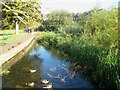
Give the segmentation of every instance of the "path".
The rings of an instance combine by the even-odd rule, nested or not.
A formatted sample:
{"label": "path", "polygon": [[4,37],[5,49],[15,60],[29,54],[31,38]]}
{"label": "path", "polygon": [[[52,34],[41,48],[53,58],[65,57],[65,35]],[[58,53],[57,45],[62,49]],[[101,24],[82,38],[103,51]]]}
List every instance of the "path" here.
{"label": "path", "polygon": [[14,39],[16,40],[11,41],[4,45],[0,44],[0,55],[7,52],[8,51],[20,44],[24,42],[29,39],[32,35],[35,35],[32,33],[27,33],[23,35],[18,38]]}

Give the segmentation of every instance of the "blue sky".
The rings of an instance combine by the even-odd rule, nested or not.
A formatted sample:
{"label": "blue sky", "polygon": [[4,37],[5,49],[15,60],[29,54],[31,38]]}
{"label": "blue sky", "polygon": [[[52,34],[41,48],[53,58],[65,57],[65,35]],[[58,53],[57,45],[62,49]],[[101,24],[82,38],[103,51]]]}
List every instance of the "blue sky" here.
{"label": "blue sky", "polygon": [[42,6],[41,10],[43,14],[46,14],[51,12],[55,10],[62,10],[60,9],[65,10],[69,12],[75,12],[73,13],[82,12],[88,11],[90,10],[97,6],[97,7],[107,9],[114,7],[117,7],[118,5],[118,1],[120,0],[88,0],[90,1],[86,0],[39,0],[43,3],[42,4],[41,8]]}

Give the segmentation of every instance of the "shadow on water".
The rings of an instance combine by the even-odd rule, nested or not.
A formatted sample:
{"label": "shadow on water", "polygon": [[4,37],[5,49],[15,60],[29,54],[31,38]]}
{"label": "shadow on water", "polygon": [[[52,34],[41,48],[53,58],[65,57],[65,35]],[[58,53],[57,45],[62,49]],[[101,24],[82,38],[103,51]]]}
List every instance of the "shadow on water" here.
{"label": "shadow on water", "polygon": [[[28,84],[32,82],[34,83],[34,86],[32,87],[41,88],[41,79],[46,79],[50,81],[53,85],[53,88],[94,88],[94,87],[88,79],[89,78],[86,78],[81,74],[76,73],[73,78],[72,75],[75,72],[71,69],[70,68],[70,62],[64,57],[59,55],[59,52],[52,48],[45,48],[45,47],[40,45],[36,43],[34,43],[30,50],[28,52],[24,54],[22,58],[16,61],[11,67],[9,65],[5,65],[8,66],[9,66],[10,73],[8,75],[4,75],[2,85],[3,83],[3,88],[22,88],[29,87]],[[19,58],[19,54],[13,59],[9,61],[13,61],[17,59],[15,58]],[[36,70],[36,72],[32,73],[31,74],[30,70]],[[4,68],[6,68],[5,67],[3,64]]]}

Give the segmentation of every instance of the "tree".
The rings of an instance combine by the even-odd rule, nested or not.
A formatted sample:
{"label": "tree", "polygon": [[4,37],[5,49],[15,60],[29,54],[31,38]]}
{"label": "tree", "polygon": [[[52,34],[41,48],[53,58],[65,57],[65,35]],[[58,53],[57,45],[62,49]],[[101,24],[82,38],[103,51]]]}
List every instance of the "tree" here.
{"label": "tree", "polygon": [[[3,21],[2,26],[2,28],[8,27],[11,28],[15,27],[15,23],[16,25],[20,24],[22,28],[23,26],[23,28],[26,27],[31,26],[35,28],[36,27],[40,26],[41,25],[40,21],[41,23],[42,17],[40,10],[39,12],[40,4],[39,0],[36,0],[36,2],[4,2],[0,1],[1,4],[3,5],[2,10],[2,23]],[[16,29],[18,29],[17,27],[19,26],[17,26]]]}
{"label": "tree", "polygon": [[54,11],[51,13],[47,15],[47,20],[44,21],[44,26],[46,30],[53,31],[57,31],[60,30],[58,31],[62,30],[62,27],[66,28],[67,27],[71,25],[72,23],[72,18],[71,14],[65,11],[61,11],[63,10],[59,11]]}

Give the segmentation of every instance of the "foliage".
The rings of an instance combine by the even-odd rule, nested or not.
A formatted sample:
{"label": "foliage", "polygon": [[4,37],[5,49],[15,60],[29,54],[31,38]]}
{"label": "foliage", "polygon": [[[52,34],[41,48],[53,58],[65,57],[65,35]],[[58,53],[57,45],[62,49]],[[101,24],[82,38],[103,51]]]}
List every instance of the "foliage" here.
{"label": "foliage", "polygon": [[19,23],[21,28],[24,28],[28,26],[37,27],[41,25],[42,16],[39,10],[38,9],[40,8],[40,4],[37,2],[15,2],[11,1],[13,2],[1,2],[3,6],[2,9],[2,28],[8,28],[13,29],[15,27],[15,23],[17,22]]}
{"label": "foliage", "polygon": [[[52,32],[46,32],[38,41],[43,44],[52,46],[58,49],[66,55],[68,55],[68,56],[73,58],[71,59],[75,62],[80,62],[78,63],[82,66],[86,66],[87,69],[92,75],[93,80],[97,83],[99,87],[110,88],[114,88],[119,89],[120,87],[120,65],[118,55],[118,14],[117,16],[118,10],[115,8],[107,11],[102,9],[94,8],[94,9],[88,12],[85,12],[81,14],[77,13],[78,14],[69,14],[70,17],[66,19],[65,20],[66,15],[63,14],[61,19],[57,17],[61,15],[61,12],[58,11],[50,14],[49,14],[47,18],[49,18],[44,22],[48,22],[46,23],[44,23],[44,28],[49,31],[54,31],[54,33]],[[50,25],[56,25],[51,28]],[[59,23],[60,20],[63,23]],[[69,21],[69,23],[67,24],[65,23]],[[67,27],[65,26],[68,25]]]}
{"label": "foliage", "polygon": [[44,21],[44,26],[46,30],[53,31],[59,31],[57,30],[61,31],[63,30],[63,28],[70,26],[72,24],[71,20],[72,22],[71,14],[67,13],[69,12],[64,11],[60,10],[62,11],[54,11],[50,14],[47,15],[47,20]]}
{"label": "foliage", "polygon": [[[119,71],[118,59],[114,52],[111,50],[108,52],[108,55],[104,55],[104,54],[101,56],[99,56],[99,60],[100,59],[98,63],[97,69],[95,73],[97,73],[95,75],[98,81],[97,82],[101,81],[100,85],[98,86],[102,87],[106,87],[104,86],[111,88],[115,87],[113,88],[119,88],[120,84]],[[101,79],[104,79],[102,82]]]}

